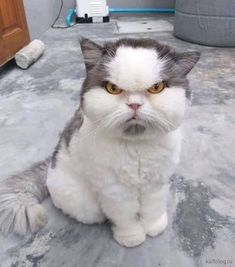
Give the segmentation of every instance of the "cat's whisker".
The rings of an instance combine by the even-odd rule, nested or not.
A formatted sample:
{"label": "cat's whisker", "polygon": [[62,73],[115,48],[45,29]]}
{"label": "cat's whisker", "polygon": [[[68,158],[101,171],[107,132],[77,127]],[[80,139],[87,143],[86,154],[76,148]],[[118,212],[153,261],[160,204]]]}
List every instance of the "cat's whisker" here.
{"label": "cat's whisker", "polygon": [[163,132],[168,131],[174,127],[174,126],[161,112],[157,111],[152,112],[148,111],[150,112],[145,112],[144,114],[146,117],[146,121],[150,121],[151,123],[149,124],[153,124],[163,131]]}
{"label": "cat's whisker", "polygon": [[166,118],[166,116],[162,114],[163,113],[159,111],[155,112],[157,111],[153,112],[156,114],[154,116],[157,118],[159,118],[159,122],[163,124],[163,126],[167,128],[168,129],[172,128],[173,126],[174,128],[174,124]]}
{"label": "cat's whisker", "polygon": [[108,128],[112,128],[112,126],[117,124],[117,123],[116,119],[119,118],[121,118],[122,115],[124,115],[124,113],[119,111],[114,113],[113,113],[109,115],[105,118],[103,123],[104,127],[105,128],[110,129]]}

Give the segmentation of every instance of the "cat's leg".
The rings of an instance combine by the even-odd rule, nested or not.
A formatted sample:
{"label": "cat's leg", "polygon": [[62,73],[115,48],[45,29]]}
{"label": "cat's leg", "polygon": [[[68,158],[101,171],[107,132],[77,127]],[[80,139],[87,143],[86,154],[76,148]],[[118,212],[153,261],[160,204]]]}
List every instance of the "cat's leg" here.
{"label": "cat's leg", "polygon": [[113,227],[112,227],[114,239],[120,244],[127,247],[133,247],[141,244],[145,239],[145,233],[141,224],[138,218],[138,214],[140,206],[139,205],[137,190],[133,189],[127,188],[121,185],[115,184],[111,186],[103,189],[100,198],[103,211],[113,224]]}
{"label": "cat's leg", "polygon": [[64,164],[59,162],[55,168],[50,168],[48,172],[47,183],[48,188],[53,202],[56,207],[60,209],[66,214],[79,221],[87,224],[100,223],[104,221],[105,217],[103,213],[97,200],[97,196],[91,189],[88,183],[79,177],[73,170],[71,166]]}
{"label": "cat's leg", "polygon": [[164,231],[167,226],[168,222],[168,218],[166,208],[167,197],[168,187],[167,185],[149,185],[142,188],[141,189],[141,200],[140,215],[140,219],[146,234],[153,237],[156,236]]}

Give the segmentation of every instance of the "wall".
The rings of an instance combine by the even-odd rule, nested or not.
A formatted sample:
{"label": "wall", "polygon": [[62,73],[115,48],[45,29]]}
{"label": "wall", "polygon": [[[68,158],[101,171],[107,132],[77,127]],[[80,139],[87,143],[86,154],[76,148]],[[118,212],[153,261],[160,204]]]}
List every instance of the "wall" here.
{"label": "wall", "polygon": [[31,39],[32,40],[36,38],[39,38],[41,34],[45,32],[51,25],[54,21],[56,17],[58,14],[60,6],[60,0],[24,0],[25,11],[29,30]]}
{"label": "wall", "polygon": [[121,8],[174,8],[175,2],[175,0],[107,0],[109,7],[118,8],[118,7]]}
{"label": "wall", "polygon": [[[109,7],[118,8],[118,7],[121,8],[174,8],[175,2],[175,0],[107,0]],[[76,0],[64,0],[65,4],[68,8],[75,5]]]}
{"label": "wall", "polygon": [[[24,0],[25,10],[31,39],[38,38],[43,33],[51,26],[55,19],[58,14],[61,4],[61,0]],[[109,7],[118,8],[174,8],[175,0],[107,0]],[[69,8],[73,8],[76,4],[76,0],[64,0],[64,5],[61,14],[61,18],[66,17],[67,12]]]}
{"label": "wall", "polygon": [[[61,15],[65,17],[66,17],[67,13],[70,8],[74,8],[76,5],[76,0],[64,0],[63,11],[62,9]],[[84,0],[86,1],[88,0]]]}

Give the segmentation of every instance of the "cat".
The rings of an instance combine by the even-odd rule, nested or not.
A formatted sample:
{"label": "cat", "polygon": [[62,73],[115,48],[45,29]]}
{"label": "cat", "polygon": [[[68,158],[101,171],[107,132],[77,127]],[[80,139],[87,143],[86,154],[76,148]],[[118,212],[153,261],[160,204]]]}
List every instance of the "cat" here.
{"label": "cat", "polygon": [[0,183],[0,226],[2,231],[7,232],[13,230],[20,234],[25,234],[29,229],[34,233],[46,224],[47,216],[45,211],[40,202],[49,194],[55,206],[71,217],[85,224],[102,223],[107,219],[111,220],[114,239],[121,245],[128,247],[137,246],[144,242],[146,235],[153,237],[157,236],[167,228],[168,220],[166,203],[168,187],[168,179],[173,173],[180,157],[182,132],[180,127],[184,117],[187,100],[190,96],[189,84],[186,76],[200,58],[199,52],[176,53],[174,49],[151,39],[133,39],[126,38],[111,42],[106,42],[103,47],[88,39],[81,40],[81,46],[87,74],[81,90],[81,104],[62,133],[52,157],[28,170],[21,175],[16,175]]}

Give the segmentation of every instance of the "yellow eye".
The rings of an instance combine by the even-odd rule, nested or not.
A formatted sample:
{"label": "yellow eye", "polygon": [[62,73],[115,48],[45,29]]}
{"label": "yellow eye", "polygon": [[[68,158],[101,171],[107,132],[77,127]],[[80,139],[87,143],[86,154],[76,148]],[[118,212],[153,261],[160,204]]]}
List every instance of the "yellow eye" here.
{"label": "yellow eye", "polygon": [[165,82],[160,82],[155,84],[147,90],[149,93],[154,94],[161,93],[159,92],[163,91],[166,86]]}
{"label": "yellow eye", "polygon": [[109,82],[106,82],[105,84],[105,88],[107,92],[114,95],[118,95],[118,94],[122,93],[123,90],[119,88],[115,85]]}

